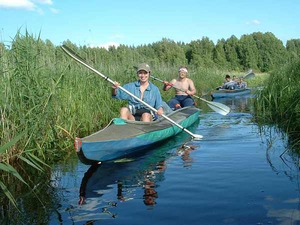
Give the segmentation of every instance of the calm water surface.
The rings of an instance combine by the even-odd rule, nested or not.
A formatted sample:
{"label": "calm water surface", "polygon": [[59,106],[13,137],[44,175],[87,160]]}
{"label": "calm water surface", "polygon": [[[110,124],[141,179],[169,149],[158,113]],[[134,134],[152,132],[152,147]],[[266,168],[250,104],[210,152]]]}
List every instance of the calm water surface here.
{"label": "calm water surface", "polygon": [[134,158],[121,160],[117,162],[95,166],[88,166],[76,161],[75,167],[69,168],[68,163],[64,166],[57,166],[53,173],[53,184],[61,200],[56,212],[51,215],[50,224],[107,224],[154,225],[167,224],[177,225],[205,224],[209,225],[230,224],[300,224],[299,199],[299,179],[298,156],[291,156],[286,146],[286,140],[272,128],[268,127],[261,131],[251,120],[251,99],[247,98],[223,100],[221,101],[232,108],[232,112],[226,116],[222,116],[214,112],[202,113],[199,123],[189,129],[193,132],[204,136],[203,141],[191,141],[188,135],[184,133],[177,136],[158,148],[150,150]]}

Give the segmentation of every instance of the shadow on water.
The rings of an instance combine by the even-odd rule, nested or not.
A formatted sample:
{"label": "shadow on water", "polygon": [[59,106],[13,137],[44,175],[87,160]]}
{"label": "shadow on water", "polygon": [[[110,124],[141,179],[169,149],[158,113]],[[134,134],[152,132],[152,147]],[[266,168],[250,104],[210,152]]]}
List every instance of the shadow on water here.
{"label": "shadow on water", "polygon": [[[109,218],[115,218],[119,215],[113,211],[121,204],[132,201],[142,201],[146,208],[152,209],[157,204],[156,200],[159,195],[157,188],[165,178],[164,174],[167,166],[167,161],[172,159],[172,157],[180,157],[183,162],[183,167],[189,167],[192,163],[190,152],[196,149],[190,142],[191,138],[187,133],[182,133],[169,140],[164,144],[158,147],[136,155],[131,158],[125,158],[117,160],[113,162],[107,162],[100,164],[92,164],[85,173],[80,184],[78,204],[78,208],[73,211],[75,215],[72,215],[72,221],[81,222],[85,221],[87,224]],[[200,124],[197,121],[193,126],[188,128],[192,131]],[[72,209],[69,213],[72,214]]]}

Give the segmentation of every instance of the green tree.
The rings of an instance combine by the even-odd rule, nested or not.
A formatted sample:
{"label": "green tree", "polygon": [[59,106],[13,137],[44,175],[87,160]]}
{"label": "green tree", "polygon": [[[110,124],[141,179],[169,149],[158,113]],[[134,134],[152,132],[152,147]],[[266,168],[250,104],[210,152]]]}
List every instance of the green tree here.
{"label": "green tree", "polygon": [[187,55],[189,57],[187,61],[197,67],[212,67],[214,66],[213,55],[214,49],[215,47],[213,41],[209,40],[209,38],[205,37],[204,37],[200,40],[192,41],[189,45],[189,49]]}
{"label": "green tree", "polygon": [[225,52],[226,58],[229,64],[230,69],[233,70],[239,71],[241,68],[239,61],[238,52],[238,48],[239,42],[238,38],[233,35],[228,39],[227,39],[224,45]]}
{"label": "green tree", "polygon": [[275,35],[270,32],[265,33],[257,32],[252,34],[253,37],[256,42],[257,47],[259,54],[258,63],[258,67],[260,71],[265,72],[270,71],[274,69],[279,65],[283,65],[287,58],[287,52],[283,45],[282,41],[281,41],[275,37]]}
{"label": "green tree", "polygon": [[218,40],[216,45],[213,51],[213,59],[218,68],[223,69],[229,68],[228,67],[228,63],[226,59],[225,49],[225,39],[220,39],[222,40]]}
{"label": "green tree", "polygon": [[240,38],[239,45],[239,55],[240,63],[244,70],[253,69],[258,69],[257,65],[258,63],[258,55],[259,55],[256,43],[252,35],[244,35]]}
{"label": "green tree", "polygon": [[184,64],[188,63],[185,57],[185,53],[183,49],[178,44],[173,41],[169,39],[163,38],[162,41],[154,43],[152,46],[159,60],[166,65],[172,65],[176,66]]}
{"label": "green tree", "polygon": [[292,40],[288,40],[286,44],[286,47],[289,58],[293,60],[294,59],[295,59],[299,58],[300,54],[300,39],[290,39]]}

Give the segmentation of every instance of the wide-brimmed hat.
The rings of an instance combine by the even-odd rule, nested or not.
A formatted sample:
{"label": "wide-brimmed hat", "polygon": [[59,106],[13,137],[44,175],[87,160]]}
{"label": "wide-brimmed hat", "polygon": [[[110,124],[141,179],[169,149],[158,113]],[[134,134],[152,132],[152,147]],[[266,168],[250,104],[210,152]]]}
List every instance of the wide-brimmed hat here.
{"label": "wide-brimmed hat", "polygon": [[150,66],[149,65],[145,63],[140,63],[142,64],[139,64],[137,68],[137,72],[141,71],[142,70],[146,71],[148,74],[151,70],[150,71]]}

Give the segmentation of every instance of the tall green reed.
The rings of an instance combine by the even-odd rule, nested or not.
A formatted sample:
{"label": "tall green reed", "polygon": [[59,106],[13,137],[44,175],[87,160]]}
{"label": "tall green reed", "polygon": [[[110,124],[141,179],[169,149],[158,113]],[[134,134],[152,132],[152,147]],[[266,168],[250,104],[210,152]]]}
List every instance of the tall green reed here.
{"label": "tall green reed", "polygon": [[[6,52],[5,63],[0,64],[8,66],[2,68],[1,85],[1,144],[4,144],[21,131],[26,129],[27,132],[23,139],[16,145],[12,146],[14,154],[18,152],[20,154],[24,153],[25,149],[32,152],[40,158],[46,161],[51,161],[55,158],[60,158],[62,152],[69,154],[68,150],[74,137],[85,135],[104,126],[115,112],[113,107],[107,107],[110,103],[110,88],[99,78],[71,60],[62,52],[60,48],[54,48],[49,43],[45,43],[38,38],[37,39],[27,33],[24,37],[18,33],[12,43],[11,50]],[[2,157],[10,158],[9,153]]]}
{"label": "tall green reed", "polygon": [[257,92],[257,100],[255,103],[255,116],[257,120],[262,123],[266,123],[277,124],[280,129],[281,129],[289,135],[295,144],[299,145],[300,143],[299,135],[300,127],[300,91],[299,87],[300,83],[300,61],[298,60],[277,69],[270,74],[270,76],[262,90]]}

